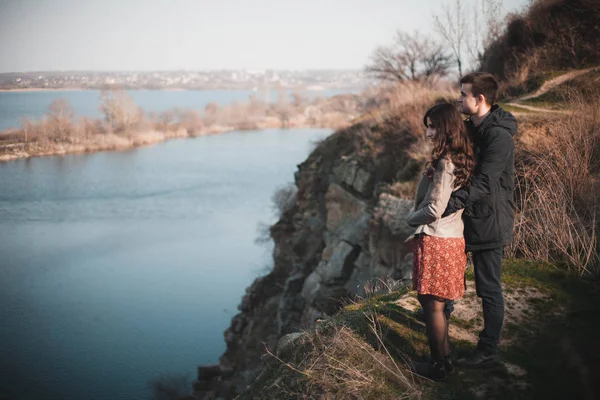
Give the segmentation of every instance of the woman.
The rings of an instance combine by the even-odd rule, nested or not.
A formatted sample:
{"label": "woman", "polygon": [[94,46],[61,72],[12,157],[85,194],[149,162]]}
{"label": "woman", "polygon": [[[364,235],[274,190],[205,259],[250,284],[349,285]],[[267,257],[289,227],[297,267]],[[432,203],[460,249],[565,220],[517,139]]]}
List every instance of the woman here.
{"label": "woman", "polygon": [[443,103],[435,106],[428,110],[423,121],[426,127],[426,138],[433,142],[432,156],[418,185],[415,200],[415,205],[407,217],[407,224],[417,228],[408,240],[413,240],[413,289],[417,290],[419,300],[424,311],[427,333],[431,355],[431,363],[415,363],[416,372],[434,379],[443,379],[453,368],[449,360],[448,317],[444,311],[445,301],[458,299],[464,294],[464,273],[466,265],[465,243],[463,233],[462,210],[443,218],[443,214],[453,191],[469,183],[475,164],[475,159],[471,142],[461,115],[455,106],[449,103]]}

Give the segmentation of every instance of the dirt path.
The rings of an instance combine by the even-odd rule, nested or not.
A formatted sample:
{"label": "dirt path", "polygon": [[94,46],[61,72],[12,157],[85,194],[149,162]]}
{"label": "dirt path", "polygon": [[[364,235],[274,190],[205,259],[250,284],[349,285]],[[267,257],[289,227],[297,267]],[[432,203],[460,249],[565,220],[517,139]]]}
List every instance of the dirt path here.
{"label": "dirt path", "polygon": [[514,102],[509,102],[505,104],[512,106],[510,107],[513,107],[520,108],[524,110],[532,111],[533,112],[548,113],[548,112],[564,114],[564,113],[568,113],[568,111],[562,110],[556,110],[539,107],[527,105],[522,104]]}
{"label": "dirt path", "polygon": [[529,94],[518,99],[517,102],[520,101],[530,100],[531,99],[536,98],[546,93],[550,90],[569,80],[570,80],[578,76],[599,68],[598,66],[577,70],[573,70],[545,82],[538,90],[531,94]]}
{"label": "dirt path", "polygon": [[515,107],[534,112],[546,113],[550,112],[555,113],[566,113],[569,111],[559,110],[555,110],[522,104],[519,102],[533,99],[541,96],[556,87],[578,76],[600,68],[599,66],[589,68],[571,71],[556,77],[545,82],[537,91],[511,101],[505,104]]}

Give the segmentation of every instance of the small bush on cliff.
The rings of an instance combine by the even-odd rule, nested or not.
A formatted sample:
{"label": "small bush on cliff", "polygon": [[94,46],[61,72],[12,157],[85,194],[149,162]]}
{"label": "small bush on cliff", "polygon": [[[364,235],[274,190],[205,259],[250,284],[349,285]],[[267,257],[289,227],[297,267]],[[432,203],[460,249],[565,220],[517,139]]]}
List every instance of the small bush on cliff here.
{"label": "small bush on cliff", "polygon": [[298,190],[295,184],[291,183],[290,184],[280,187],[274,192],[271,199],[273,206],[278,218],[279,218],[286,212],[290,210],[294,207],[296,200],[296,195]]}

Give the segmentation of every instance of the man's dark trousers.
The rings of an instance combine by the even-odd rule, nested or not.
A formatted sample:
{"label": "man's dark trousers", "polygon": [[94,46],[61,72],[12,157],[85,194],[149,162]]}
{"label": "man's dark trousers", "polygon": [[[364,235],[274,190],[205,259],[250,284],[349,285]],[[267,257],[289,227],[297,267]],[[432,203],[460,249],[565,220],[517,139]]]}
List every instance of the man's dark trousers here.
{"label": "man's dark trousers", "polygon": [[501,276],[501,266],[503,255],[503,248],[495,248],[495,249],[475,251],[472,252],[475,276],[476,290],[477,296],[481,298],[482,302],[484,318],[484,329],[480,332],[479,339],[478,348],[486,353],[496,353],[504,318],[504,299],[500,280]]}

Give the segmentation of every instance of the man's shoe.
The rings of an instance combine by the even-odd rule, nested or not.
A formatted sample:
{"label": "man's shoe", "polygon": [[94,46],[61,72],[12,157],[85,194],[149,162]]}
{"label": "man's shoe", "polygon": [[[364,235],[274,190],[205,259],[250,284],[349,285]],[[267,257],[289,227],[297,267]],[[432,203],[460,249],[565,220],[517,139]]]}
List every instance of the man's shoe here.
{"label": "man's shoe", "polygon": [[446,356],[444,359],[444,364],[445,370],[447,374],[450,374],[454,372],[455,368],[449,356]]}
{"label": "man's shoe", "polygon": [[414,373],[431,379],[436,381],[440,381],[445,379],[447,375],[444,362],[438,362],[430,361],[428,362],[412,362],[411,369]]}
{"label": "man's shoe", "polygon": [[463,365],[469,367],[474,367],[483,365],[497,361],[498,358],[496,354],[483,351],[484,350],[477,349],[473,355],[459,360],[456,362],[460,365]]}

